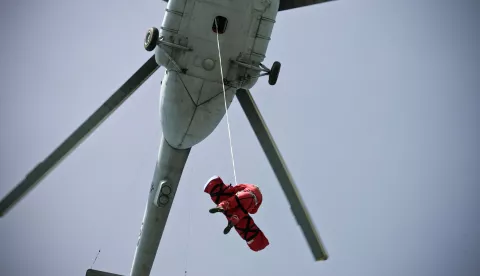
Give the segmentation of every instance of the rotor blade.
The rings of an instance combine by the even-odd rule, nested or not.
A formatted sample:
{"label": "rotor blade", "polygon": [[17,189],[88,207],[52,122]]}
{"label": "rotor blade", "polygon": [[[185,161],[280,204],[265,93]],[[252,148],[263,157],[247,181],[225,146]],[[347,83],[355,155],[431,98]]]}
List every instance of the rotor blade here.
{"label": "rotor blade", "polygon": [[9,210],[37,184],[57,165],[74,149],[86,138],[110,115],[148,79],[159,67],[155,60],[154,54],[149,60],[142,65],[123,85],[109,98],[78,128],[58,147],[43,161],[36,166],[6,197],[4,197],[0,203],[0,217],[4,216]]}
{"label": "rotor blade", "polygon": [[244,89],[238,89],[236,95],[255,133],[286,196],[291,206],[291,209],[297,221],[301,228],[316,261],[328,259],[328,254],[310,218],[308,211],[303,203],[295,184],[275,143],[256,105],[249,91]]}
{"label": "rotor blade", "polygon": [[334,1],[335,0],[280,0],[279,9],[278,11],[288,10],[312,5],[317,4]]}

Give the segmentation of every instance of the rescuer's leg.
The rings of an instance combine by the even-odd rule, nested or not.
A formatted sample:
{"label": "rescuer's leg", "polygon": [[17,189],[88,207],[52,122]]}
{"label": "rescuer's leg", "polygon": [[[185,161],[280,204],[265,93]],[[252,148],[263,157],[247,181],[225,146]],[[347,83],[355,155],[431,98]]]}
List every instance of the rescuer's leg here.
{"label": "rescuer's leg", "polygon": [[214,213],[221,212],[223,213],[225,211],[222,207],[218,206],[215,207],[210,209],[209,212],[213,214]]}
{"label": "rescuer's leg", "polygon": [[229,233],[234,226],[232,222],[230,221],[228,221],[228,223],[223,232],[225,235]]}

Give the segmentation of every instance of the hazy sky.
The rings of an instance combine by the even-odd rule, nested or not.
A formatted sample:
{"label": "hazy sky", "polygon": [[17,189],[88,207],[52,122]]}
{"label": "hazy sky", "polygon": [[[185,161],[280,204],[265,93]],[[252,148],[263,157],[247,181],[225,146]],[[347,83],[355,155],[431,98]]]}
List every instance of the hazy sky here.
{"label": "hazy sky", "polygon": [[[480,177],[480,88],[479,1],[432,1],[341,0],[333,3],[279,13],[265,63],[269,66],[277,59],[283,63],[277,86],[269,86],[266,78],[260,80],[252,92],[282,152],[330,254],[329,261],[315,263],[272,171],[237,101],[229,108],[238,181],[258,184],[264,194],[264,202],[255,219],[272,243],[263,252],[253,253],[236,234],[223,235],[224,217],[207,213],[212,204],[202,189],[205,181],[215,173],[233,182],[227,129],[225,119],[212,135],[191,151],[151,275],[182,276],[187,265],[188,276],[230,275],[377,276],[480,276],[480,217],[479,213]],[[166,4],[161,0],[45,1],[3,0],[0,7],[0,194],[1,198],[81,123],[151,55],[143,49],[143,38],[148,27],[160,26]],[[156,159],[161,133],[158,108],[160,84],[164,72],[161,68],[148,82],[27,197],[0,221],[0,276],[84,275],[98,250],[102,250],[94,268],[122,274],[129,273]]]}

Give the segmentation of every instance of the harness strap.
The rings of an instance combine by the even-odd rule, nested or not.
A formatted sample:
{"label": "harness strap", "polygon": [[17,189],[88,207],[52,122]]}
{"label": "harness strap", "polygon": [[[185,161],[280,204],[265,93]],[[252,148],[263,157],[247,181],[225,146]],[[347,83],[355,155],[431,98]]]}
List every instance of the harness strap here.
{"label": "harness strap", "polygon": [[[244,240],[248,242],[252,240],[258,235],[260,231],[257,226],[255,229],[251,228],[250,225],[252,221],[252,219],[249,215],[246,219],[247,219],[247,223],[245,228],[242,228],[235,226],[236,229],[242,231],[243,237]],[[253,235],[249,237],[247,237],[249,233],[253,233]]]}
{"label": "harness strap", "polygon": [[[237,231],[240,231],[239,235],[247,242],[249,242],[255,238],[259,233],[260,231],[258,227],[258,226],[255,225],[255,227],[250,227],[251,222],[252,224],[252,218],[249,216],[247,216],[241,220],[246,219],[247,221],[245,228],[238,227],[236,224],[234,227]],[[227,212],[226,211],[225,216],[226,216],[228,220],[229,219],[233,216]],[[254,233],[249,237],[248,238],[249,233]]]}
{"label": "harness strap", "polygon": [[[211,189],[210,196],[216,198],[212,201],[214,201],[216,205],[220,203],[220,199],[223,195],[224,196],[230,197],[234,195],[234,192],[224,192],[231,186],[227,186],[222,183],[218,183],[220,184],[217,184]],[[224,188],[221,187],[223,186]],[[214,190],[219,190],[217,191]]]}
{"label": "harness strap", "polygon": [[243,207],[240,201],[240,200],[236,194],[235,195],[235,199],[239,208],[246,214],[248,214],[247,210]]}

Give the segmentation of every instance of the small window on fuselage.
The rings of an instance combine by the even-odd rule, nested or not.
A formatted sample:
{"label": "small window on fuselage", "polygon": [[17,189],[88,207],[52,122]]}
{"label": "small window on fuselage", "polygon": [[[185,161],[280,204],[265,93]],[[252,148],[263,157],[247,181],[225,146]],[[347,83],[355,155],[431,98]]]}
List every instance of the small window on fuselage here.
{"label": "small window on fuselage", "polygon": [[213,32],[220,34],[223,34],[226,30],[226,29],[228,22],[227,18],[226,18],[222,16],[217,16],[213,21],[212,28]]}

